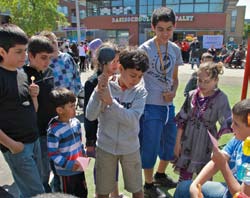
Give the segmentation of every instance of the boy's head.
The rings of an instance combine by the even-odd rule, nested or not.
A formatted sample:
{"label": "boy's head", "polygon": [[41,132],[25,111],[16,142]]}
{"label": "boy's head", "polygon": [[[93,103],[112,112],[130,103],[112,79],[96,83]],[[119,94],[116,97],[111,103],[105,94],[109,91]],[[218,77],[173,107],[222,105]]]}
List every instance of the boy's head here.
{"label": "boy's head", "polygon": [[169,39],[172,38],[174,29],[175,27],[176,18],[175,14],[172,9],[171,9],[167,7],[161,7],[155,10],[154,11],[151,18],[151,27],[152,29],[155,33],[157,40],[159,44],[166,44]]}
{"label": "boy's head", "polygon": [[38,71],[43,71],[47,69],[50,63],[54,50],[53,46],[51,42],[47,37],[43,36],[34,36],[29,40],[28,47],[28,53],[30,64],[33,67]]}
{"label": "boy's head", "polygon": [[120,76],[122,83],[126,88],[130,88],[136,85],[140,82],[144,72],[148,69],[149,65],[149,60],[147,55],[144,50],[138,49],[125,49],[120,53],[119,57],[120,65]]}
{"label": "boy's head", "polygon": [[58,47],[58,43],[57,38],[55,34],[53,32],[44,30],[45,31],[43,31],[38,35],[43,36],[44,36],[48,38],[51,42],[54,48],[54,54],[57,54],[59,50]]}
{"label": "boy's head", "polygon": [[213,62],[213,58],[212,54],[211,54],[207,52],[206,52],[202,54],[201,58],[201,62],[204,62],[202,63],[207,62],[211,62],[209,61]]}
{"label": "boy's head", "polygon": [[57,88],[53,90],[52,90],[50,94],[50,100],[51,102],[54,106],[59,117],[65,119],[65,121],[69,120],[71,118],[75,117],[75,106],[76,98],[73,92],[65,88]]}
{"label": "boy's head", "polygon": [[22,29],[15,25],[11,24],[4,24],[0,26],[0,63],[5,66],[14,68],[19,67],[24,65],[26,53],[26,46],[28,42],[28,38],[26,34]]}
{"label": "boy's head", "polygon": [[245,140],[246,137],[250,136],[250,99],[245,99],[235,104],[232,109],[233,118],[232,127],[236,138],[240,140]]}

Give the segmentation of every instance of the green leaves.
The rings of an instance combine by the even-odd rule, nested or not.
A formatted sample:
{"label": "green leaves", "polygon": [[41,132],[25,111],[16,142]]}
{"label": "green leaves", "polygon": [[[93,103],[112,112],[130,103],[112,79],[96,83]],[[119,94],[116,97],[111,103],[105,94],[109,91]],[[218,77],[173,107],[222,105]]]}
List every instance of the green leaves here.
{"label": "green leaves", "polygon": [[29,35],[33,35],[43,30],[49,30],[51,31],[56,29],[60,25],[67,25],[67,20],[65,16],[61,13],[57,11],[57,8],[59,0],[0,0],[0,7],[2,12],[9,11],[11,15],[11,22],[19,26]]}

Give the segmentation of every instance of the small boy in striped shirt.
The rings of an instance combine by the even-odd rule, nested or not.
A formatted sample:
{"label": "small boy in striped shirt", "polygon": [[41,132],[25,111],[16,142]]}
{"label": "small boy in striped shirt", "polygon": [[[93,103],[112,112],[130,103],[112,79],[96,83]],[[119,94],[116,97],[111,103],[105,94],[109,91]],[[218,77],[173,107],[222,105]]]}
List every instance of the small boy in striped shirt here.
{"label": "small boy in striped shirt", "polygon": [[88,194],[84,171],[80,170],[81,166],[77,159],[79,157],[84,157],[84,151],[82,141],[82,135],[81,126],[79,120],[75,116],[76,113],[75,106],[76,97],[75,97],[74,93],[65,88],[57,88],[52,91],[50,95],[50,99],[56,110],[57,116],[52,119],[49,124],[48,133],[47,146],[48,144],[48,154],[50,158],[54,162],[56,171],[60,178],[61,182],[61,187],[64,193],[71,194],[83,198],[87,198],[87,194]]}

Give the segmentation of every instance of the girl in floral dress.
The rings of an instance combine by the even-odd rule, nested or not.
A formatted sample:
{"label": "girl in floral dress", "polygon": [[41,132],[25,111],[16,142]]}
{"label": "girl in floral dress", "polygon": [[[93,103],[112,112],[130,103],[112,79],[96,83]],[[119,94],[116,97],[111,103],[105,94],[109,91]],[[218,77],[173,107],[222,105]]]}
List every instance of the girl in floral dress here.
{"label": "girl in floral dress", "polygon": [[[176,119],[178,130],[175,148],[175,154],[176,158],[175,165],[175,171],[178,171],[180,175],[179,181],[192,179],[194,173],[198,174],[203,167],[210,159],[213,146],[209,136],[208,131],[215,137],[218,139],[223,133],[231,132],[231,112],[227,96],[220,90],[217,86],[219,80],[218,75],[223,73],[223,68],[221,64],[210,62],[206,62],[201,65],[197,73],[198,77],[197,80],[198,88],[190,92],[189,93],[179,113],[177,114]],[[217,121],[221,125],[220,129],[218,132],[216,125]]]}

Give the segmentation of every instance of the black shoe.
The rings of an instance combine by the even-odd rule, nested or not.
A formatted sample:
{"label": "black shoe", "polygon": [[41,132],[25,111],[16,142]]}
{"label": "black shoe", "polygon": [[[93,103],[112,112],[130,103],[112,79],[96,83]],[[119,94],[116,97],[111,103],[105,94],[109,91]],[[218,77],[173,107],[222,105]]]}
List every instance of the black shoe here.
{"label": "black shoe", "polygon": [[145,185],[144,188],[144,197],[147,198],[166,198],[166,194],[158,188],[157,187],[152,185],[153,186],[149,188],[145,188]]}
{"label": "black shoe", "polygon": [[173,181],[174,180],[166,175],[163,177],[157,177],[155,174],[154,176],[154,183],[156,186],[160,186],[168,188],[175,188],[177,186],[177,182]]}

